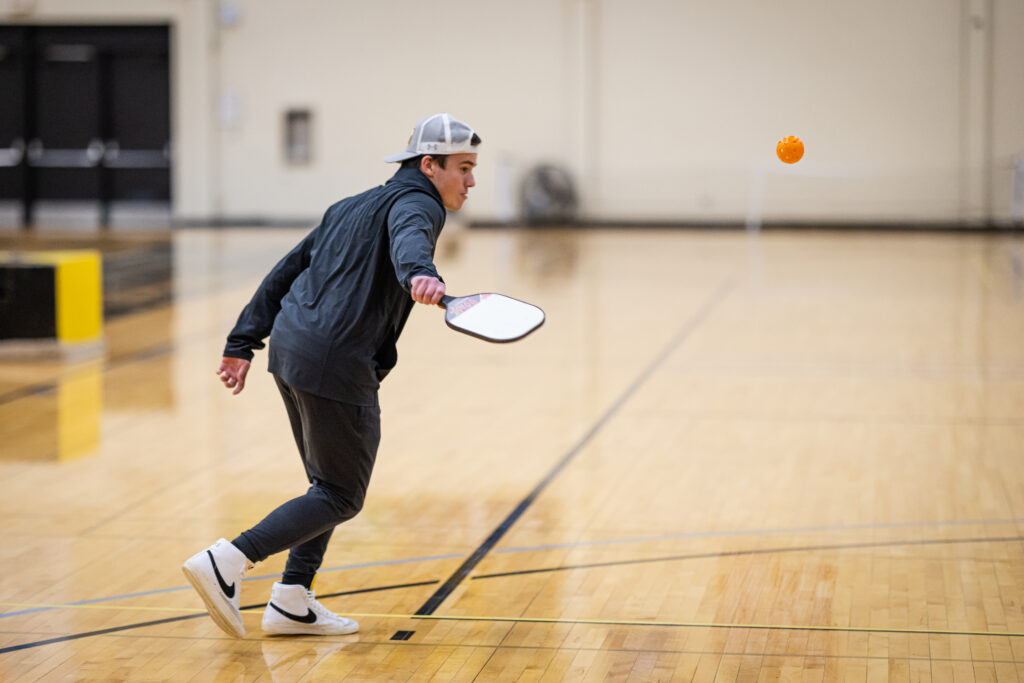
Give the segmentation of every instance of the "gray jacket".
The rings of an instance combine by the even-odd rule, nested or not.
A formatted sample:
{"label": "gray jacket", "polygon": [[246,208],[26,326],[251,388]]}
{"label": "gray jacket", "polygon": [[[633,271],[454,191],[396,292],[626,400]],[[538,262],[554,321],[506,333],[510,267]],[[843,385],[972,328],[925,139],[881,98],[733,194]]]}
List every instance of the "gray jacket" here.
{"label": "gray jacket", "polygon": [[255,349],[263,349],[263,339],[270,335],[269,370],[290,385],[305,392],[356,405],[376,405],[379,382],[397,363],[396,342],[414,304],[409,293],[411,277],[422,275],[439,277],[433,262],[434,248],[447,216],[438,191],[418,169],[400,169],[387,183],[336,203],[327,210],[319,226],[282,259],[264,279],[229,335],[223,355],[251,360]]}

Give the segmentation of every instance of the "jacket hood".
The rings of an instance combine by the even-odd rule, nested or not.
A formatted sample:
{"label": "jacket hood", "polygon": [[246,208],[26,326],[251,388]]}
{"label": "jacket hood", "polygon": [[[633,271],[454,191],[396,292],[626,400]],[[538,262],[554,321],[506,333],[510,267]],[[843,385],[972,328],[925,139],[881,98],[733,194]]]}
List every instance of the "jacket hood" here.
{"label": "jacket hood", "polygon": [[413,187],[427,193],[443,206],[442,197],[437,189],[430,180],[419,169],[413,168],[399,168],[393,176],[387,181],[386,185],[390,185],[394,183]]}

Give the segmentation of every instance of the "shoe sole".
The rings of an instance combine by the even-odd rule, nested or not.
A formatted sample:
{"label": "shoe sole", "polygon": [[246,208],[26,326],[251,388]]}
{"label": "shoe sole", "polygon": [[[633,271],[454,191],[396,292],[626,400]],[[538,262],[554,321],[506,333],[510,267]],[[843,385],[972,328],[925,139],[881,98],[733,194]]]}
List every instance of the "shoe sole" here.
{"label": "shoe sole", "polygon": [[238,638],[243,638],[245,634],[244,626],[240,621],[236,622],[223,612],[223,602],[220,598],[219,587],[215,593],[213,588],[207,585],[208,576],[204,573],[192,570],[186,562],[182,567],[182,571],[206,606],[210,616],[219,628],[229,635]]}
{"label": "shoe sole", "polygon": [[271,624],[263,623],[262,627],[265,632],[286,635],[348,635],[358,632],[358,624],[340,630],[316,629],[308,625],[297,623],[293,624],[289,622],[279,622]]}

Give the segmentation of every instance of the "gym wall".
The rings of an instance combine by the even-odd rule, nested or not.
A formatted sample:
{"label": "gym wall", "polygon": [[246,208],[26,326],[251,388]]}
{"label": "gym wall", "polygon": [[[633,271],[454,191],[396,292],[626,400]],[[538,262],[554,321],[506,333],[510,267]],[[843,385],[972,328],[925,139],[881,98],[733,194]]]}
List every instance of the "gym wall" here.
{"label": "gym wall", "polygon": [[[808,0],[685,2],[677,0],[534,0],[447,3],[444,7],[408,0],[380,3],[320,0],[97,0],[21,0],[0,6],[0,21],[7,23],[169,23],[172,45],[173,213],[178,220],[315,220],[330,202],[385,180],[395,168],[379,160],[404,146],[416,118],[444,109],[474,125],[486,142],[466,218],[487,221],[513,219],[516,179],[538,162],[552,162],[569,167],[580,187],[583,217],[600,221],[731,222],[787,221],[902,222],[1009,225],[1019,220],[1019,200],[1024,139],[1024,40],[1024,5],[1017,0],[867,0],[854,4]],[[288,159],[285,142],[289,112],[309,112],[309,160]],[[792,167],[775,160],[774,143],[784,135],[799,135],[807,144],[806,158]]]}

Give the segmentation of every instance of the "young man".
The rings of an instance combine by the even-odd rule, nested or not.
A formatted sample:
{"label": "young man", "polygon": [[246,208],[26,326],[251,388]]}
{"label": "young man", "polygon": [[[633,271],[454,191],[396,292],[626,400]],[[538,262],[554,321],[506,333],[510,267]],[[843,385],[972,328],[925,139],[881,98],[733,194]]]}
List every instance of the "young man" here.
{"label": "young man", "polygon": [[414,303],[437,305],[446,289],[433,263],[434,249],[448,210],[459,211],[473,186],[479,138],[469,126],[443,113],[419,120],[406,150],[384,160],[403,164],[387,183],[332,205],[320,224],[269,272],[230,332],[218,373],[225,386],[237,395],[244,387],[254,350],[264,348],[263,339],[270,335],[269,368],[281,393],[310,486],[305,494],[285,503],[230,542],[223,538],[186,561],[182,569],[204,602],[215,622],[226,632],[240,638],[245,632],[239,609],[240,580],[249,567],[280,551],[290,550],[282,580],[274,584],[261,626],[271,633],[345,634],[357,631],[357,622],[335,615],[316,601],[311,586],[335,526],[355,516],[361,510],[380,438],[379,383],[397,363],[396,343]]}

